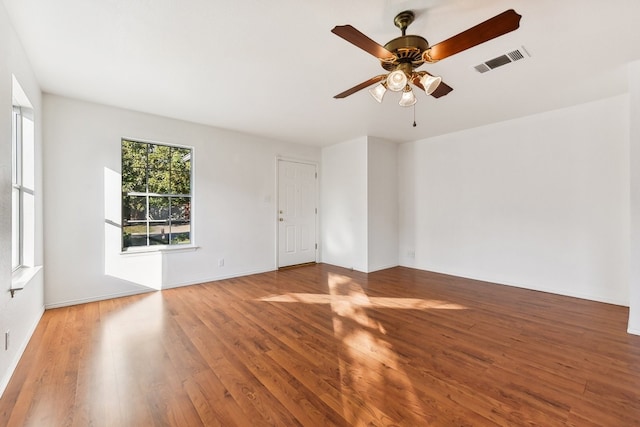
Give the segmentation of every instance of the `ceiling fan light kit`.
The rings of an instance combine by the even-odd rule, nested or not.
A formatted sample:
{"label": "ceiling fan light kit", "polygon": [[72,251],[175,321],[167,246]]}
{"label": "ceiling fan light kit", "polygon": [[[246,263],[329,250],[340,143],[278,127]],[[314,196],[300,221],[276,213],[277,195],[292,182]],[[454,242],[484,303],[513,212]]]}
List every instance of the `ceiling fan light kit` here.
{"label": "ceiling fan light kit", "polygon": [[388,76],[386,80],[387,88],[388,89],[395,92],[399,92],[404,90],[407,83],[409,77],[405,71],[399,68],[391,72]]}
{"label": "ceiling fan light kit", "polygon": [[404,90],[403,91],[399,104],[400,106],[407,107],[414,105],[417,101],[417,100],[413,92],[408,84],[407,84]]}
{"label": "ceiling fan light kit", "polygon": [[390,41],[383,47],[350,25],[337,26],[333,28],[332,32],[379,59],[381,66],[389,73],[374,77],[333,97],[344,98],[376,83],[380,84],[368,91],[376,101],[381,103],[387,90],[402,93],[399,105],[405,107],[414,105],[417,101],[409,83],[425,91],[426,94],[438,98],[454,90],[442,81],[441,77],[432,75],[427,72],[415,70],[425,63],[433,63],[515,30],[519,27],[521,15],[510,9],[431,47],[425,38],[415,35],[406,35],[407,28],[415,20],[413,11],[404,11],[395,16],[394,23],[401,31],[402,35]]}
{"label": "ceiling fan light kit", "polygon": [[435,91],[442,81],[442,78],[438,76],[433,76],[427,73],[426,73],[420,78],[420,82],[424,89],[427,95],[431,95]]}
{"label": "ceiling fan light kit", "polygon": [[387,90],[386,83],[383,82],[371,89],[369,89],[369,92],[374,99],[379,103],[382,103],[383,99],[384,96]]}

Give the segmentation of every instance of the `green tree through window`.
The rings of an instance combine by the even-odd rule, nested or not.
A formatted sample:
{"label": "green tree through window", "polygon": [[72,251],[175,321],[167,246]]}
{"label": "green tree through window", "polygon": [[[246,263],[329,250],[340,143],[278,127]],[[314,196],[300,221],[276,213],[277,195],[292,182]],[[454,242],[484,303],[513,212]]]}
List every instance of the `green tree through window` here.
{"label": "green tree through window", "polygon": [[192,150],[188,148],[127,140],[123,139],[121,147],[122,159],[122,244],[123,250],[133,246],[168,245],[191,243],[191,166]]}

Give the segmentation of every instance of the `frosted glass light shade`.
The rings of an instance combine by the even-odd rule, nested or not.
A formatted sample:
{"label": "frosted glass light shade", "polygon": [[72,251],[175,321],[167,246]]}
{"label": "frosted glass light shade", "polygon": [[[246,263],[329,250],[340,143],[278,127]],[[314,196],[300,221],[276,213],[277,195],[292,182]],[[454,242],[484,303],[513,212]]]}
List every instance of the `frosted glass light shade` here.
{"label": "frosted glass light shade", "polygon": [[426,74],[420,78],[420,82],[424,88],[427,95],[431,95],[437,88],[442,81],[441,77],[437,76],[433,76]]}
{"label": "frosted glass light shade", "polygon": [[403,70],[395,70],[388,75],[386,80],[387,88],[392,91],[398,92],[403,90],[407,83],[407,77]]}
{"label": "frosted glass light shade", "polygon": [[407,90],[403,91],[402,96],[399,102],[399,105],[403,107],[408,107],[414,105],[417,101],[411,89],[410,88]]}
{"label": "frosted glass light shade", "polygon": [[379,103],[381,103],[386,92],[387,88],[382,83],[372,88],[374,89],[369,89],[369,92],[374,99]]}

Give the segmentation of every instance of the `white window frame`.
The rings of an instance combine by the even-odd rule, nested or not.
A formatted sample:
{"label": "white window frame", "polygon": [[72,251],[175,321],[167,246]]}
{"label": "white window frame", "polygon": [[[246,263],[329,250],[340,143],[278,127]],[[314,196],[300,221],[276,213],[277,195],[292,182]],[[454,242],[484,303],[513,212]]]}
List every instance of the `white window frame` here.
{"label": "white window frame", "polygon": [[12,180],[12,234],[12,273],[10,290],[12,298],[16,291],[23,289],[36,275],[43,266],[36,266],[36,211],[39,207],[39,203],[36,199],[37,190],[36,151],[36,124],[33,107],[21,86],[12,74],[12,156],[11,160]]}
{"label": "white window frame", "polygon": [[[12,271],[14,272],[24,267],[34,267],[33,241],[29,244],[29,234],[33,239],[34,220],[33,213],[35,194],[34,189],[28,187],[27,183],[34,185],[34,176],[29,179],[25,178],[25,167],[33,173],[35,161],[33,149],[35,141],[31,140],[26,142],[25,138],[34,138],[33,131],[34,122],[31,108],[14,105],[12,111],[12,243]],[[25,120],[29,120],[32,131],[25,134]],[[31,210],[27,209],[27,198],[31,199]],[[26,144],[30,145],[31,149],[26,149]],[[27,166],[25,162],[30,162]]]}
{"label": "white window frame", "polygon": [[[122,254],[161,250],[161,251],[168,250],[172,251],[196,248],[194,237],[194,221],[193,217],[194,195],[194,164],[193,160],[194,154],[194,147],[176,144],[171,144],[135,138],[129,138],[123,137],[121,140],[121,157],[122,155],[122,143],[125,141],[142,144],[151,145],[156,145],[175,148],[186,149],[190,150],[189,161],[191,165],[189,177],[190,189],[190,194],[160,194],[148,192],[128,192],[127,195],[134,196],[145,197],[147,205],[146,208],[147,214],[149,211],[149,197],[174,197],[181,198],[188,197],[190,200],[190,209],[189,224],[190,228],[189,235],[189,243],[179,244],[150,244],[148,235],[150,226],[154,221],[148,218],[143,221],[147,227],[147,245],[136,245],[124,247],[124,229],[121,234],[121,251]],[[124,228],[125,221],[123,208],[121,215],[121,223]],[[124,197],[120,200],[124,203]],[[120,189],[123,190],[122,184]]]}
{"label": "white window frame", "polygon": [[23,251],[23,238],[24,234],[23,207],[22,168],[22,115],[20,107],[14,105],[12,111],[12,162],[11,166],[12,176],[12,271],[15,271],[22,267],[24,258]]}

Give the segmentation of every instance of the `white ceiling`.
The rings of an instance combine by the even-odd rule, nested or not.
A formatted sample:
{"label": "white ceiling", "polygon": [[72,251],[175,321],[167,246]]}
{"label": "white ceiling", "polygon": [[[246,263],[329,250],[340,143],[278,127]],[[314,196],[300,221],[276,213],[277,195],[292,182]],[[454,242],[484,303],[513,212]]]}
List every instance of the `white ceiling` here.
{"label": "white ceiling", "polygon": [[[482,0],[326,0],[320,1],[258,0],[3,0],[44,92],[181,119],[297,143],[325,146],[367,134],[402,142],[410,141],[616,95],[627,91],[627,63],[640,58],[640,0]],[[349,23],[382,45],[401,34],[392,19],[401,10],[412,9],[418,16],[407,33],[422,35],[433,45],[512,7],[523,16],[518,30],[433,64],[419,68],[438,75],[455,90],[439,100],[419,92],[415,112],[418,127],[412,127],[414,109],[397,106],[398,93],[388,94],[380,105],[364,90],[342,100],[332,96],[384,71],[375,58],[329,32],[335,26]],[[531,57],[480,75],[472,66],[524,45]]]}

